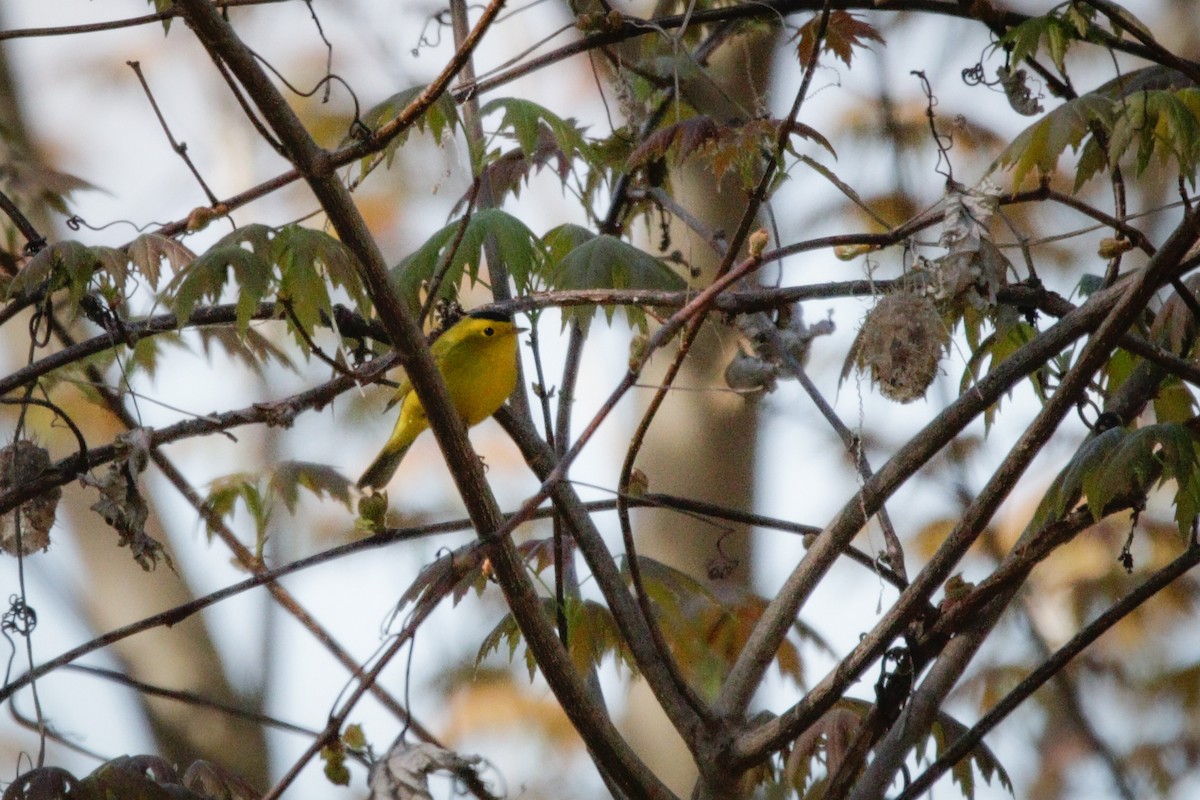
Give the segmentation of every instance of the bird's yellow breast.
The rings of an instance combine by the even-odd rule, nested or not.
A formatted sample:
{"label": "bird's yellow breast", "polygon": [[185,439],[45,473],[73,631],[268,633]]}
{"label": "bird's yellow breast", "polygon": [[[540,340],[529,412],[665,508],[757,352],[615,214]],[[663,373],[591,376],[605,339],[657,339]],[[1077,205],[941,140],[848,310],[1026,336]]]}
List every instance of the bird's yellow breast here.
{"label": "bird's yellow breast", "polygon": [[[476,425],[496,412],[514,390],[518,374],[518,335],[522,329],[515,326],[510,318],[479,314],[466,317],[453,325],[435,340],[431,348],[433,359],[446,385],[451,403],[468,427]],[[391,434],[380,453],[358,481],[359,488],[381,489],[390,481],[404,455],[418,435],[428,427],[428,419],[421,402],[406,379],[398,387],[395,398],[401,407],[399,416]]]}
{"label": "bird's yellow breast", "polygon": [[517,378],[517,334],[512,325],[505,323],[492,323],[492,336],[485,336],[482,328],[448,349],[440,366],[452,403],[468,427],[476,425],[496,412],[514,390]]}

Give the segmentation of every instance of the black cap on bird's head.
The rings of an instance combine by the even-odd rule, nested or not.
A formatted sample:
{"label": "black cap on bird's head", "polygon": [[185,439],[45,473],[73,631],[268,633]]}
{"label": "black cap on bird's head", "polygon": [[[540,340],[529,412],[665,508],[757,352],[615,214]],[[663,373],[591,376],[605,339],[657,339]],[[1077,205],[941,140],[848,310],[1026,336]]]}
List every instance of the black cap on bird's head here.
{"label": "black cap on bird's head", "polygon": [[[494,321],[511,324],[514,322],[512,313],[504,312],[493,310],[478,310],[469,313],[467,316],[474,319]],[[529,328],[521,327],[514,327],[514,333],[520,333],[525,331]]]}
{"label": "black cap on bird's head", "polygon": [[511,323],[513,320],[512,314],[493,310],[471,311],[467,316],[476,319]]}

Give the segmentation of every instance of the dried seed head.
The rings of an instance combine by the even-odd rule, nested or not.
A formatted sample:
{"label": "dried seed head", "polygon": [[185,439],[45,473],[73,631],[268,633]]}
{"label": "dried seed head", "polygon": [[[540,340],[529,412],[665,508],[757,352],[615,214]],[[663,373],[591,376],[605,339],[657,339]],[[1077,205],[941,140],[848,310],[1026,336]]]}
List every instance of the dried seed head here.
{"label": "dried seed head", "polygon": [[[61,487],[55,487],[33,498],[0,518],[0,549],[11,555],[28,555],[47,548],[50,542],[50,530],[55,520],[56,508],[61,495]],[[0,449],[0,491],[5,491],[34,480],[50,466],[50,457],[45,449],[27,440],[18,440]],[[18,524],[20,535],[20,545],[17,541]]]}
{"label": "dried seed head", "polygon": [[885,397],[904,404],[922,397],[937,375],[939,362],[949,342],[949,333],[931,298],[907,292],[899,292],[883,297],[864,319],[859,337],[856,364],[860,370],[869,370],[871,378]]}

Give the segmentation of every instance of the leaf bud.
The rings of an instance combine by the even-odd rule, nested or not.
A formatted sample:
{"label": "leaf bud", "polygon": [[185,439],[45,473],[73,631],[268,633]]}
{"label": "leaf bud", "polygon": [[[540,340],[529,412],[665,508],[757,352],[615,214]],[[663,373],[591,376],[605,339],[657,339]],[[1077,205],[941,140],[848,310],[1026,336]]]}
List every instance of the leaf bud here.
{"label": "leaf bud", "polygon": [[849,245],[839,245],[834,248],[835,257],[842,261],[850,261],[858,257],[879,249],[876,245],[870,244],[853,244]]}
{"label": "leaf bud", "polygon": [[756,259],[760,259],[769,242],[770,236],[766,228],[760,228],[750,234],[748,242],[748,248],[751,256]]}
{"label": "leaf bud", "polygon": [[1111,237],[1106,237],[1099,242],[1098,253],[1101,258],[1108,259],[1114,258],[1132,249],[1133,245],[1131,241],[1123,238],[1119,239]]}

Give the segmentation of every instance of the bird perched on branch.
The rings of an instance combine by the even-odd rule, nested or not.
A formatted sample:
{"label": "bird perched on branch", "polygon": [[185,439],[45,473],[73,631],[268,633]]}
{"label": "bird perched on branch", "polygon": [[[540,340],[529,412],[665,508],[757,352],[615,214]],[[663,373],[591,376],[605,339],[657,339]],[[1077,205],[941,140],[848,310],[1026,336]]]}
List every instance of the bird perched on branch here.
{"label": "bird perched on branch", "polygon": [[[515,388],[518,372],[518,334],[524,330],[513,323],[511,315],[495,312],[474,312],[462,318],[437,337],[431,346],[432,357],[447,387],[450,400],[468,428],[480,423],[498,410]],[[425,409],[406,377],[387,406],[400,405],[399,417],[387,442],[357,483],[359,488],[381,489],[390,481],[404,456],[418,435],[429,427]]]}

